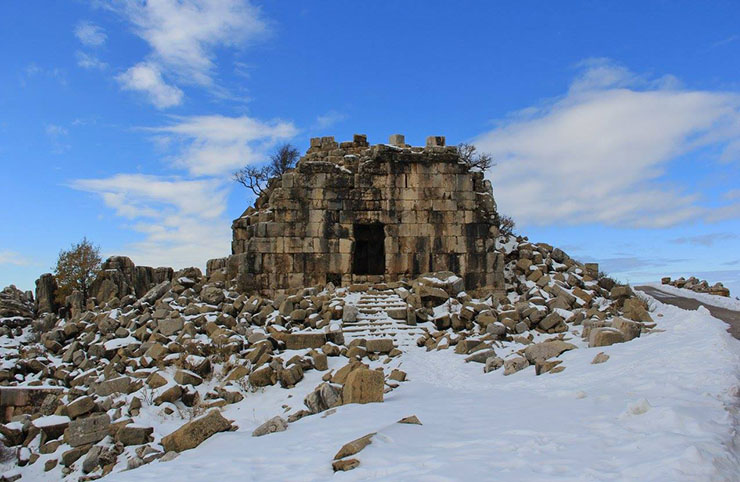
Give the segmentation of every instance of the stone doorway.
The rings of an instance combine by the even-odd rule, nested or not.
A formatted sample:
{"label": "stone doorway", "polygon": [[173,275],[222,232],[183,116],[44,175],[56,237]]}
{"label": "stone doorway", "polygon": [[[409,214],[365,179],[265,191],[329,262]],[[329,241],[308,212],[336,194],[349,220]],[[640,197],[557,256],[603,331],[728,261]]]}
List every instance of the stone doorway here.
{"label": "stone doorway", "polygon": [[385,263],[384,242],[385,238],[384,229],[384,225],[379,223],[372,224],[354,224],[353,228],[354,238],[355,238],[353,260],[353,274],[358,275],[383,275],[385,272]]}

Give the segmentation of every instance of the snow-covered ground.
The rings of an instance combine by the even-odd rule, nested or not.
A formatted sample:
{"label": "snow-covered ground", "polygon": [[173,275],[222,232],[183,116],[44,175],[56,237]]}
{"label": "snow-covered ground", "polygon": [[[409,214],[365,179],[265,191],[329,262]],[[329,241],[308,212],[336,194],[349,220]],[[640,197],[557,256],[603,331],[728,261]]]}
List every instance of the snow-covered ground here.
{"label": "snow-covered ground", "polygon": [[[533,367],[505,378],[502,370],[483,375],[480,364],[467,364],[450,350],[437,351],[411,350],[400,361],[410,380],[386,396],[384,404],[344,405],[328,416],[313,415],[290,425],[287,431],[254,438],[250,432],[260,423],[281,412],[280,405],[299,407],[305,394],[319,382],[320,373],[306,373],[317,380],[306,380],[290,391],[272,387],[224,411],[241,429],[216,435],[198,447],[169,462],[159,462],[108,477],[112,481],[181,480],[297,480],[467,480],[484,479],[507,480],[737,480],[740,473],[738,422],[740,403],[740,343],[727,333],[725,324],[711,317],[707,310],[687,311],[655,302],[659,331],[627,343],[599,349],[580,348],[561,355],[567,368],[563,373],[534,376]],[[332,474],[331,458],[344,443],[371,432],[379,433],[371,445],[357,455],[362,464],[351,472]],[[394,422],[406,416],[417,415],[424,425],[402,425]],[[611,356],[606,363],[595,365],[589,363],[600,350]]]}
{"label": "snow-covered ground", "polygon": [[[134,470],[111,474],[105,480],[131,482],[154,480],[326,480],[553,480],[737,480],[740,473],[740,436],[736,433],[740,416],[740,343],[727,333],[725,324],[711,317],[707,310],[687,311],[651,300],[658,329],[631,342],[603,348],[588,349],[575,333],[567,334],[579,348],[561,355],[565,372],[535,376],[533,366],[505,378],[502,369],[484,375],[481,364],[467,363],[450,349],[430,352],[413,347],[384,367],[386,371],[401,366],[410,379],[388,394],[383,404],[349,405],[290,424],[287,431],[256,438],[251,436],[252,430],[271,417],[301,409],[305,395],[318,385],[324,372],[308,371],[305,379],[290,391],[274,386],[247,395],[244,401],[226,407],[223,413],[240,427],[237,431],[217,434],[199,446],[168,462],[154,462]],[[362,464],[350,472],[334,474],[330,463],[342,444],[371,432],[378,432],[372,443],[356,456]],[[145,408],[136,423],[157,427],[156,434],[167,434],[183,423],[178,414],[164,415],[158,406]],[[59,454],[49,454],[27,468],[11,468],[7,475],[21,471],[24,481],[51,479],[43,471],[44,461]],[[397,419],[416,414],[424,425],[396,424]],[[592,358],[602,350],[611,357],[603,364],[591,365]],[[330,368],[340,368],[347,359],[330,356]],[[508,351],[500,350],[499,355],[506,358]]]}
{"label": "snow-covered ground", "polygon": [[641,285],[650,286],[664,292],[678,296],[694,299],[703,303],[736,311],[740,311],[740,300],[734,297],[734,295],[730,297],[726,297],[704,293],[700,293],[684,288],[679,288],[669,285],[664,285],[658,282],[654,282],[650,283],[641,283]]}

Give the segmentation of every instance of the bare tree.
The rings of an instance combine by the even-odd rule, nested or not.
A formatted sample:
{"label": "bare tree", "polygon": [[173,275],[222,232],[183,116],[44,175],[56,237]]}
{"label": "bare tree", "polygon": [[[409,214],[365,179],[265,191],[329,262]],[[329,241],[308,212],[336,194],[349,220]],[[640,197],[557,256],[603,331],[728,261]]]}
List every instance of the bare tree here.
{"label": "bare tree", "polygon": [[499,231],[501,235],[512,235],[515,227],[515,221],[509,216],[501,214],[499,217]]}
{"label": "bare tree", "polygon": [[72,245],[69,250],[61,250],[54,271],[58,287],[55,293],[55,297],[60,304],[64,303],[66,297],[76,290],[83,294],[83,302],[87,300],[88,289],[100,269],[101,262],[100,249],[85,238],[80,242]]}
{"label": "bare tree", "polygon": [[462,143],[457,146],[457,150],[462,160],[467,164],[469,168],[477,168],[483,171],[485,171],[495,165],[495,164],[491,155],[487,153],[479,153],[474,145],[466,143]]}
{"label": "bare tree", "polygon": [[279,177],[284,173],[293,168],[299,158],[299,151],[293,146],[287,143],[278,146],[270,156],[269,164],[261,167],[255,167],[247,166],[233,173],[233,179],[252,191],[257,196],[261,195],[264,191],[269,180],[275,177]]}

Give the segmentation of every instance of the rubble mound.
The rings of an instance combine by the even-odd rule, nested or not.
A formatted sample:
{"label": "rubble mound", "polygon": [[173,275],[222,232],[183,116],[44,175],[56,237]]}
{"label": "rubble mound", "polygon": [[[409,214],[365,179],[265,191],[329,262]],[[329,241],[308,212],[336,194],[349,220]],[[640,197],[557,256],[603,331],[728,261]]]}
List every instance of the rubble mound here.
{"label": "rubble mound", "polygon": [[701,280],[693,276],[692,276],[687,279],[683,277],[672,281],[670,277],[665,277],[660,280],[662,284],[691,290],[695,292],[708,294],[726,297],[730,297],[730,291],[727,287],[726,289],[720,281],[711,286],[706,280]]}
{"label": "rubble mound", "polygon": [[9,334],[11,330],[27,325],[33,319],[35,312],[33,295],[30,291],[23,292],[12,285],[4,288],[0,293],[0,335],[5,335]]}
{"label": "rubble mound", "polygon": [[[260,436],[283,430],[298,419],[349,403],[382,403],[385,394],[406,382],[405,372],[384,367],[410,350],[452,350],[471,363],[480,363],[481,377],[501,369],[506,376],[528,369],[534,375],[565,371],[560,355],[581,346],[604,346],[634,339],[654,327],[645,303],[627,286],[615,286],[606,278],[599,278],[597,265],[579,263],[557,248],[520,237],[502,236],[494,241],[504,262],[505,288],[473,297],[465,291],[461,278],[450,272],[426,273],[415,279],[337,287],[330,283],[269,297],[238,292],[225,267],[211,265],[205,276],[199,269],[139,269],[121,257],[109,259],[86,305],[69,303],[62,316],[46,312],[33,324],[2,331],[3,358],[0,373],[3,443],[16,449],[18,465],[41,464],[53,475],[97,476],[174,457],[177,452],[193,448],[218,432],[237,429],[217,411],[273,385],[275,390],[290,389],[303,382],[309,371],[323,372],[321,384],[310,388],[302,406],[257,432]],[[3,306],[18,306],[21,319],[33,318],[33,298],[11,287],[3,291]],[[151,423],[153,414],[182,419],[175,431]]]}

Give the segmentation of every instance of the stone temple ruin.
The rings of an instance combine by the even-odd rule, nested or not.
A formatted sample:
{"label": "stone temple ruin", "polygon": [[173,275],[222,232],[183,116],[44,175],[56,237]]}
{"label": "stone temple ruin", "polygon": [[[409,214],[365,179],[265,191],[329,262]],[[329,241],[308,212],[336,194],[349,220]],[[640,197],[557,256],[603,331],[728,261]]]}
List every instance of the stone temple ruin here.
{"label": "stone temple ruin", "polygon": [[240,290],[267,293],[331,283],[344,286],[354,283],[375,283],[411,279],[428,272],[449,271],[461,276],[467,290],[486,289],[496,291],[504,290],[503,255],[496,251],[495,240],[498,234],[498,217],[491,184],[479,170],[471,169],[460,157],[455,147],[445,145],[445,137],[428,137],[425,148],[406,145],[403,135],[392,135],[389,144],[369,145],[365,135],[355,135],[353,141],[337,143],[333,137],[311,138],[310,148],[294,169],[271,181],[262,195],[233,224],[232,256],[227,260],[228,278],[237,280]]}

